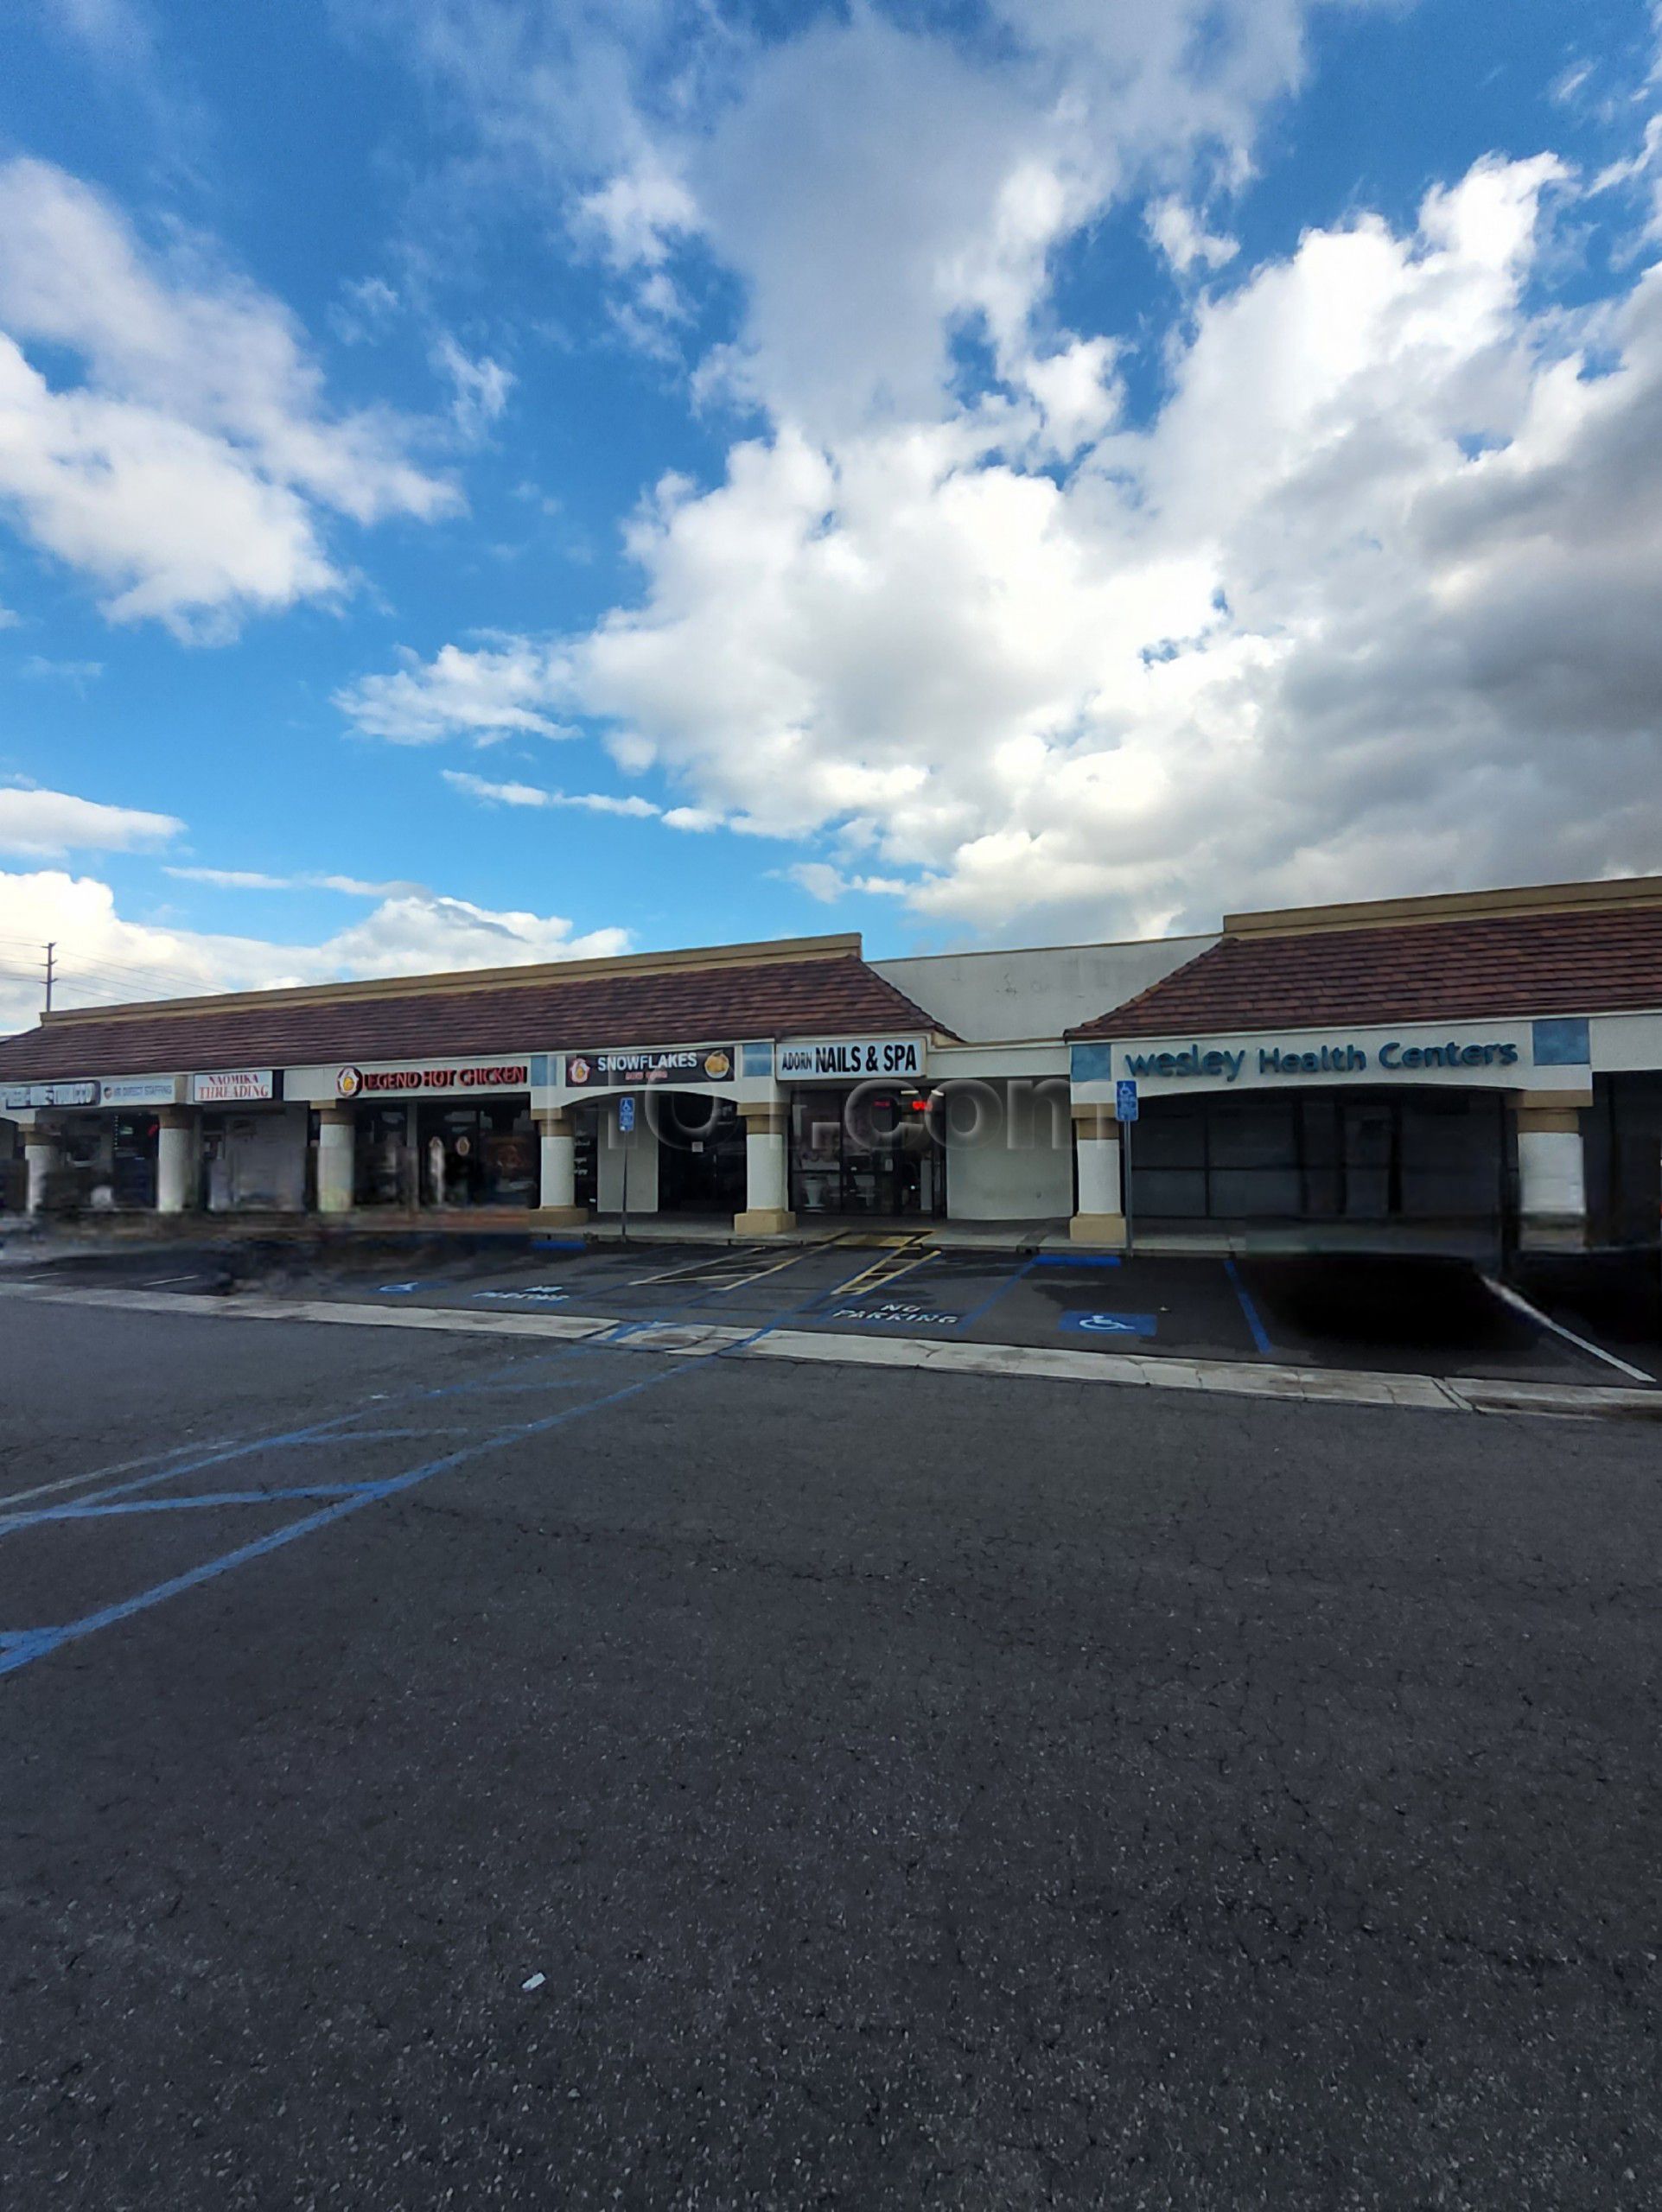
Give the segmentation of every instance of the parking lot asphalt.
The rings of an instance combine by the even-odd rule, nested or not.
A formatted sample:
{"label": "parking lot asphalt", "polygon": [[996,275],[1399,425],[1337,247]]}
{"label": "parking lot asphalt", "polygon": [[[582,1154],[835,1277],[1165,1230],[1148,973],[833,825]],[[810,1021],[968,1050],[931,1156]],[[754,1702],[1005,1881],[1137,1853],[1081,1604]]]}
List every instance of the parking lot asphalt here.
{"label": "parking lot asphalt", "polygon": [[1643,2206],[1659,2172],[1655,1605],[1662,1504],[1649,1429],[1096,1390],[1084,1385],[831,1369],[9,1301],[0,1327],[0,1900],[5,1973],[0,2196],[22,2207],[793,2206]]}
{"label": "parking lot asphalt", "polygon": [[941,1248],[916,1230],[815,1246],[585,1243],[580,1239],[410,1240],[329,1248],[188,1243],[174,1247],[93,1250],[40,1268],[40,1281],[194,1291],[245,1287],[373,1305],[423,1306],[481,1313],[562,1313],[634,1320],[716,1320],[742,1328],[780,1325],[837,1332],[1328,1368],[1547,1382],[1625,1382],[1662,1376],[1662,1351],[1646,1322],[1621,1332],[1612,1306],[1592,1316],[1510,1301],[1479,1268],[1459,1261],[1375,1255],[1251,1258],[984,1252]]}

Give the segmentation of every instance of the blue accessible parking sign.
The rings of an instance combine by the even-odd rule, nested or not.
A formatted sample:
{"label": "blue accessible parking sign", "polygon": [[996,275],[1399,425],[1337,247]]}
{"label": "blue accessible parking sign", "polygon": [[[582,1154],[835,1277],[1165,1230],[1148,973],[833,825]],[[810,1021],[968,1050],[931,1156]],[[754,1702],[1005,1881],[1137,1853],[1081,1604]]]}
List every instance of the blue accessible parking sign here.
{"label": "blue accessible parking sign", "polygon": [[1097,1338],[1153,1338],[1156,1333],[1157,1321],[1155,1314],[1108,1312],[1098,1310],[1074,1310],[1063,1313],[1059,1318],[1058,1325],[1062,1331]]}
{"label": "blue accessible parking sign", "polygon": [[1119,1079],[1115,1085],[1115,1109],[1117,1120],[1123,1123],[1133,1122],[1138,1118],[1139,1113],[1137,1086],[1135,1079]]}

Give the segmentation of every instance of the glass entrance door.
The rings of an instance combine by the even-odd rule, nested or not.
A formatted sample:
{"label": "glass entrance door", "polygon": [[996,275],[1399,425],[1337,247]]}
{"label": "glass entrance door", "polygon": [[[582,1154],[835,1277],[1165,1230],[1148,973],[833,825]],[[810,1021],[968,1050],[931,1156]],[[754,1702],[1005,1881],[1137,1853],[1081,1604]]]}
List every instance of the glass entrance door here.
{"label": "glass entrance door", "polygon": [[927,1115],[913,1107],[922,1093],[901,1090],[870,1091],[800,1093],[793,1103],[791,1144],[792,1205],[799,1215],[837,1214],[893,1218],[945,1211],[944,1156],[935,1145]]}
{"label": "glass entrance door", "polygon": [[658,1139],[659,1211],[716,1215],[742,1211],[746,1203],[746,1154],[744,1123],[729,1100],[713,1101],[700,1095],[672,1093],[653,1099]]}
{"label": "glass entrance door", "polygon": [[423,1205],[436,1208],[481,1206],[534,1207],[538,1201],[538,1146],[527,1099],[481,1105],[423,1104],[419,1108],[417,1158]]}

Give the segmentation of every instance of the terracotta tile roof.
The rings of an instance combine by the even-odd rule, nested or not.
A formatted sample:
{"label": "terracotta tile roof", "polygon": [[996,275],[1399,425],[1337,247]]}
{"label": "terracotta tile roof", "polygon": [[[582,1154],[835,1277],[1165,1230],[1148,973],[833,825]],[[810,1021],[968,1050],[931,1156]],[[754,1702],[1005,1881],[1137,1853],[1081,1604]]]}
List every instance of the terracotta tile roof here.
{"label": "terracotta tile roof", "polygon": [[1600,912],[1521,915],[1299,933],[1229,937],[1121,1006],[1067,1033],[1078,1039],[1369,1025],[1662,1008],[1662,906]]}
{"label": "terracotta tile roof", "polygon": [[284,995],[240,998],[216,1011],[212,999],[153,1014],[58,1020],[0,1042],[0,1077],[11,1079],[203,1071],[237,1066],[290,1066],[335,1059],[369,1062],[468,1054],[489,1055],[621,1046],[735,1041],[812,1033],[940,1032],[940,1025],[852,953],[829,957],[588,974],[541,982],[353,997],[335,1001],[284,1003]]}

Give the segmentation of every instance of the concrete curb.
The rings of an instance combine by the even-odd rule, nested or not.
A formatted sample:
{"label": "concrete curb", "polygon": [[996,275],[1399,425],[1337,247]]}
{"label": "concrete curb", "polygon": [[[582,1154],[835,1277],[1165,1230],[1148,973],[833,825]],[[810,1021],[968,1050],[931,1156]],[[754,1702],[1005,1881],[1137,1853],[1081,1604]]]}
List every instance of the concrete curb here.
{"label": "concrete curb", "polygon": [[873,1366],[966,1376],[1102,1384],[1315,1403],[1397,1407],[1432,1412],[1662,1421],[1662,1390],[1322,1369],[1075,1351],[1038,1346],[987,1344],[895,1337],[858,1337],[781,1328],[761,1331],[728,1325],[545,1313],[480,1313],[439,1307],[389,1307],[316,1300],[283,1300],[259,1294],[213,1294],[83,1287],[56,1289],[24,1283],[5,1283],[0,1297],[118,1310],[444,1332],[497,1338],[605,1344],[608,1348],[679,1357],[735,1357],[815,1364]]}

